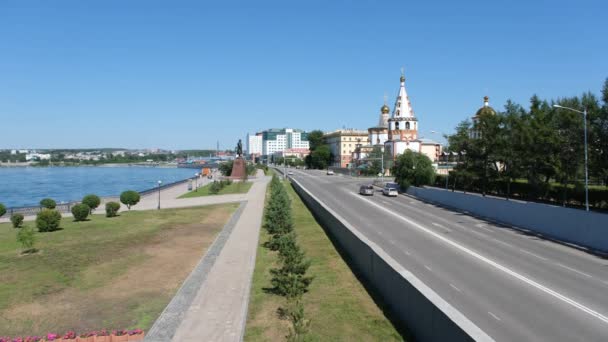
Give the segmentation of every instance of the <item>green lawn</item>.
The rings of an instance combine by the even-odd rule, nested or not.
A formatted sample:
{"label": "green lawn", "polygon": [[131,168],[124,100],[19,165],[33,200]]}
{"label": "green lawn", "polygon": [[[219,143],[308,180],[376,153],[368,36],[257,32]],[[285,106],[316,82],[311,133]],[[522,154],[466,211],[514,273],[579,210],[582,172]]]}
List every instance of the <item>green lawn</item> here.
{"label": "green lawn", "polygon": [[184,194],[177,198],[187,198],[205,196],[219,195],[232,194],[247,193],[252,186],[252,182],[242,182],[238,181],[231,184],[223,188],[216,194],[210,194],[209,190],[211,183],[199,188],[195,191],[191,191]]}
{"label": "green lawn", "polygon": [[[95,215],[87,222],[73,222],[71,218],[62,218],[61,230],[48,233],[36,233],[38,253],[29,255],[20,255],[20,247],[15,239],[16,231],[9,223],[0,224],[0,335],[41,335],[47,332],[83,331],[105,329],[136,328],[148,330],[239,204],[227,204],[193,208],[125,212],[114,218],[107,218],[103,215]],[[31,220],[24,225],[35,226]]]}
{"label": "green lawn", "polygon": [[[324,231],[288,183],[285,183],[292,199],[295,227],[299,243],[312,263],[308,273],[315,277],[308,292],[303,298],[306,319],[311,319],[310,331],[306,340],[315,341],[398,341],[403,339],[375,303],[338,253]],[[279,318],[276,310],[285,304],[283,297],[268,293],[263,289],[271,287],[269,270],[277,263],[276,252],[272,252],[261,246],[268,238],[268,234],[262,228],[257,254],[245,336],[245,341],[271,341],[284,340],[288,332],[288,322]]]}

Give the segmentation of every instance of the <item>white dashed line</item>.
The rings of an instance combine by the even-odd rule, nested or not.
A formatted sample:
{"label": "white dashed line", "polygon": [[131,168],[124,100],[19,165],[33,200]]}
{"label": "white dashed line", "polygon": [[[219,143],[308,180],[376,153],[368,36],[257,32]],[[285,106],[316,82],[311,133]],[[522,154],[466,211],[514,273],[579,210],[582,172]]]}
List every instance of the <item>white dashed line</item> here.
{"label": "white dashed line", "polygon": [[454,285],[450,283],[449,284],[450,286],[458,292],[462,292],[459,288]]}
{"label": "white dashed line", "polygon": [[425,265],[423,266],[428,270],[432,272],[432,270],[429,266]]}
{"label": "white dashed line", "polygon": [[542,260],[546,261],[549,260],[545,258],[534,253],[527,251],[523,249],[520,249],[520,251],[533,256]]}
{"label": "white dashed line", "polygon": [[437,227],[441,228],[445,228],[444,226],[435,222],[431,222],[431,224]]}
{"label": "white dashed line", "polygon": [[492,316],[492,317],[498,321],[501,321],[501,319],[497,316],[491,312],[488,311],[488,314]]}
{"label": "white dashed line", "polygon": [[[366,199],[360,198],[361,200],[365,201],[392,216],[407,223],[412,227],[424,232],[465,253],[525,283],[574,307],[607,324],[608,324],[608,317],[576,301],[521,274],[464,246],[440,234],[433,231],[414,221]],[[357,196],[355,193],[351,195]],[[515,247],[505,243],[504,244]],[[495,239],[495,241],[500,241]]]}
{"label": "white dashed line", "polygon": [[563,268],[567,269],[571,271],[582,275],[587,277],[592,278],[592,276],[588,274],[577,270],[573,268],[567,266],[560,263],[557,263],[557,265]]}

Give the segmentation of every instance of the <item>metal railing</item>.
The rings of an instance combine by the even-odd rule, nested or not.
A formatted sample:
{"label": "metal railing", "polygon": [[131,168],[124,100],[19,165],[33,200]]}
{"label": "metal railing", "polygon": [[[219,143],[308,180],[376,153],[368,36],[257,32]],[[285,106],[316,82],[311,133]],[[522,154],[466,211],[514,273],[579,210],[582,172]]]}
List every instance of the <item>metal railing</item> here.
{"label": "metal railing", "polygon": [[[45,208],[41,206],[29,206],[27,207],[13,207],[7,208],[6,214],[0,217],[1,218],[10,217],[14,213],[20,213],[26,216],[31,216],[35,215]],[[61,213],[71,213],[71,207],[82,202],[78,201],[72,201],[70,202],[57,203],[55,209]],[[182,180],[170,183],[160,186],[160,190],[168,188],[194,180],[197,177],[191,177]],[[142,197],[159,191],[159,186],[138,192]],[[119,196],[107,196],[101,198],[102,202],[115,201],[119,201]]]}

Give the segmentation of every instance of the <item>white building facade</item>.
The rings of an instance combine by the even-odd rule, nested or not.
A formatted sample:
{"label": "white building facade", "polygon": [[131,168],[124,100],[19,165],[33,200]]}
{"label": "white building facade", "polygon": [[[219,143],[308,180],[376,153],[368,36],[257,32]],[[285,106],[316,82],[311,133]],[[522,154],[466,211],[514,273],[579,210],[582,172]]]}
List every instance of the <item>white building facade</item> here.
{"label": "white building facade", "polygon": [[258,156],[262,155],[263,143],[263,139],[262,134],[258,133],[254,135],[248,134],[247,137],[247,147],[246,147],[248,155]]}
{"label": "white building facade", "polygon": [[262,155],[268,156],[287,149],[308,149],[309,147],[308,134],[302,130],[286,128],[284,129],[272,129],[266,130],[260,133],[262,137]]}

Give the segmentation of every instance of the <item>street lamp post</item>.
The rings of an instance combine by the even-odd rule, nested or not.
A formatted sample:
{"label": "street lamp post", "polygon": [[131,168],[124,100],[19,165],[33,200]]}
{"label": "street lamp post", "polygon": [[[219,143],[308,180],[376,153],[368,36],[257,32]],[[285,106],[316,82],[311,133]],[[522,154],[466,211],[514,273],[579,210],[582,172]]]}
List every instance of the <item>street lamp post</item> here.
{"label": "street lamp post", "polygon": [[564,109],[572,111],[583,114],[584,124],[584,151],[585,165],[584,163],[585,171],[585,203],[586,211],[589,211],[588,187],[588,158],[587,135],[587,112],[586,107],[582,112],[575,109],[554,104],[553,107],[558,108]]}
{"label": "street lamp post", "polygon": [[195,173],[195,192],[197,192],[198,187],[198,183],[199,173]]}
{"label": "street lamp post", "polygon": [[[446,168],[445,167],[446,173],[446,180],[445,189],[448,190],[449,176],[449,163],[448,159],[449,154],[446,154],[445,158],[446,158],[444,165]],[[432,129],[431,134],[437,134],[438,132],[433,130]],[[441,134],[444,135],[445,137],[445,134]]]}
{"label": "street lamp post", "polygon": [[158,203],[157,210],[160,210],[160,199],[161,189],[160,189],[162,182],[163,181],[159,180],[157,181],[158,187]]}

